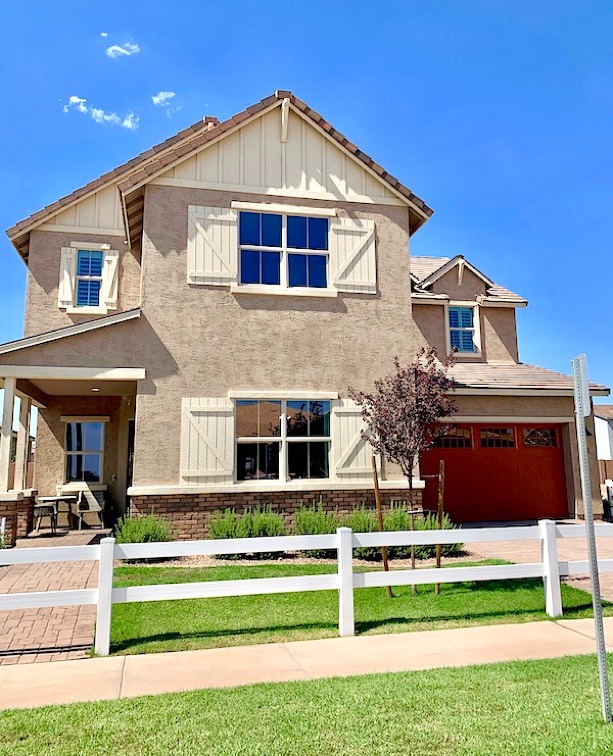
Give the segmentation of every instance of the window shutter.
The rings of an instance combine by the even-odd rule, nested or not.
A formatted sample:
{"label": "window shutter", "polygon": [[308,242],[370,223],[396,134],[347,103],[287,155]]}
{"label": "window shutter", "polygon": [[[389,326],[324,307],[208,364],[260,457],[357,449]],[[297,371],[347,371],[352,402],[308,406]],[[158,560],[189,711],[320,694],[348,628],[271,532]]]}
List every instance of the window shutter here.
{"label": "window shutter", "polygon": [[342,292],[350,292],[376,294],[377,290],[376,273],[375,240],[375,225],[373,221],[341,217],[330,220],[330,268],[332,285]]}
{"label": "window shutter", "polygon": [[106,250],[104,253],[103,274],[101,290],[100,303],[105,305],[107,309],[112,310],[117,308],[119,264],[119,250]]}
{"label": "window shutter", "polygon": [[189,205],[188,210],[188,282],[193,284],[226,286],[237,282],[238,261],[237,218],[237,211],[229,208],[223,208]]}
{"label": "window shutter", "polygon": [[357,481],[370,480],[372,473],[372,449],[367,440],[363,438],[362,433],[366,430],[367,426],[362,416],[362,409],[349,399],[337,400],[332,403],[332,462],[335,478],[345,481]]}
{"label": "window shutter", "polygon": [[186,485],[202,485],[234,483],[234,406],[230,400],[221,398],[183,398],[182,403],[182,424],[180,462],[181,484]]}
{"label": "window shutter", "polygon": [[58,307],[63,308],[73,307],[75,294],[77,250],[71,247],[61,247],[60,268],[60,273],[58,289]]}

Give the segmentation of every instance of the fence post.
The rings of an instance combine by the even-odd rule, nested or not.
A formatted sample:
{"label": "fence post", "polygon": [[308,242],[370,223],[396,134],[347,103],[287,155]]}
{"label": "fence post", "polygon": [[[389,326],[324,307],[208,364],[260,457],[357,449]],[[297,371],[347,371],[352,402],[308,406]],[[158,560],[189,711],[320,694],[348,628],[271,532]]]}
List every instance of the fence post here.
{"label": "fence post", "polygon": [[546,603],[546,611],[549,616],[554,617],[562,616],[563,612],[561,595],[559,561],[557,546],[556,523],[551,520],[539,520],[539,526],[541,533],[541,555],[544,573],[543,580]]}
{"label": "fence post", "polygon": [[339,634],[342,637],[355,635],[354,612],[353,577],[353,561],[352,529],[345,527],[337,528],[338,546],[339,605]]}
{"label": "fence post", "polygon": [[98,588],[98,597],[95,639],[95,652],[100,655],[108,655],[110,651],[110,638],[111,622],[114,555],[115,538],[107,537],[100,540],[100,554]]}

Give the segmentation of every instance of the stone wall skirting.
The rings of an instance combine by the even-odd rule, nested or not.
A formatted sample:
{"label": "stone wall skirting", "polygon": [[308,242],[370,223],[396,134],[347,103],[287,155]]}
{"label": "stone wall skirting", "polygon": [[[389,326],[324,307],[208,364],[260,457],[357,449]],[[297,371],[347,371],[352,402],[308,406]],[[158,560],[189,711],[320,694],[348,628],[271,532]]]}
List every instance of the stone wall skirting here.
{"label": "stone wall skirting", "polygon": [[[288,529],[293,526],[295,512],[302,506],[320,502],[325,510],[343,515],[348,514],[357,506],[375,507],[374,490],[347,490],[300,492],[269,492],[193,494],[163,494],[130,497],[130,516],[153,514],[168,520],[172,525],[175,538],[182,540],[202,539],[208,536],[208,521],[212,514],[228,508],[234,509],[239,514],[252,507],[270,505],[273,510],[283,514]],[[387,508],[392,500],[405,502],[409,501],[409,489],[381,490],[382,504]],[[413,504],[421,504],[421,490],[413,491]]]}
{"label": "stone wall skirting", "polygon": [[7,499],[0,500],[0,518],[6,518],[5,535],[5,546],[10,547],[14,546],[17,538],[25,538],[33,527],[33,518],[34,496],[24,496],[18,495],[13,499],[5,500]]}

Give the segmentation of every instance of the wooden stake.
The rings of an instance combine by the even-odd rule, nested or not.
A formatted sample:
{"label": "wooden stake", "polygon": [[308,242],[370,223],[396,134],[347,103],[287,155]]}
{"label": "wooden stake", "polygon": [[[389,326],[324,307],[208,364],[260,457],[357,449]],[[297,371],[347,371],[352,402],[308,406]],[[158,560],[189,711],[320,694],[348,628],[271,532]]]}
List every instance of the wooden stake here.
{"label": "wooden stake", "polygon": [[[444,509],[443,505],[444,501],[444,460],[440,460],[438,480],[438,492],[437,515],[437,526],[438,530],[442,530],[443,524],[443,517]],[[441,568],[442,547],[441,544],[437,544],[436,549],[436,567]],[[435,583],[435,594],[440,595],[440,583]]]}
{"label": "wooden stake", "polygon": [[[411,569],[415,571],[415,545],[411,544],[410,554],[411,560]],[[414,519],[414,511],[412,508],[409,513],[410,517],[410,527],[411,531],[414,531],[415,520]],[[416,584],[412,584],[412,594],[415,596],[417,592]]]}
{"label": "wooden stake", "polygon": [[[377,522],[379,531],[383,532],[384,530],[382,507],[379,487],[378,482],[378,475],[375,455],[373,453],[372,458],[373,475],[375,496]],[[389,571],[387,546],[382,546],[381,548],[384,571]],[[386,586],[388,596],[392,599],[393,595],[391,586]]]}

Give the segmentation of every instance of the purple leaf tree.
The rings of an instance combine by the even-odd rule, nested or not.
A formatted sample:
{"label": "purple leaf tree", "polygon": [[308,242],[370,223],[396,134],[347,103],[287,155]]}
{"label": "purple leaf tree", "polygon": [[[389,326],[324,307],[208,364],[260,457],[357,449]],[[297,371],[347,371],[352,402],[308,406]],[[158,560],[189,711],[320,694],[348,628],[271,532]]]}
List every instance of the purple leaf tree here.
{"label": "purple leaf tree", "polygon": [[414,362],[403,368],[397,356],[394,360],[395,373],[375,381],[373,393],[367,393],[349,388],[349,396],[362,407],[362,415],[369,428],[363,433],[377,454],[399,465],[403,473],[408,479],[411,501],[413,489],[413,469],[421,453],[431,448],[448,427],[440,424],[440,419],[452,416],[457,410],[455,403],[448,395],[453,389],[453,382],[446,374],[452,358],[440,361],[435,348],[420,349]]}

